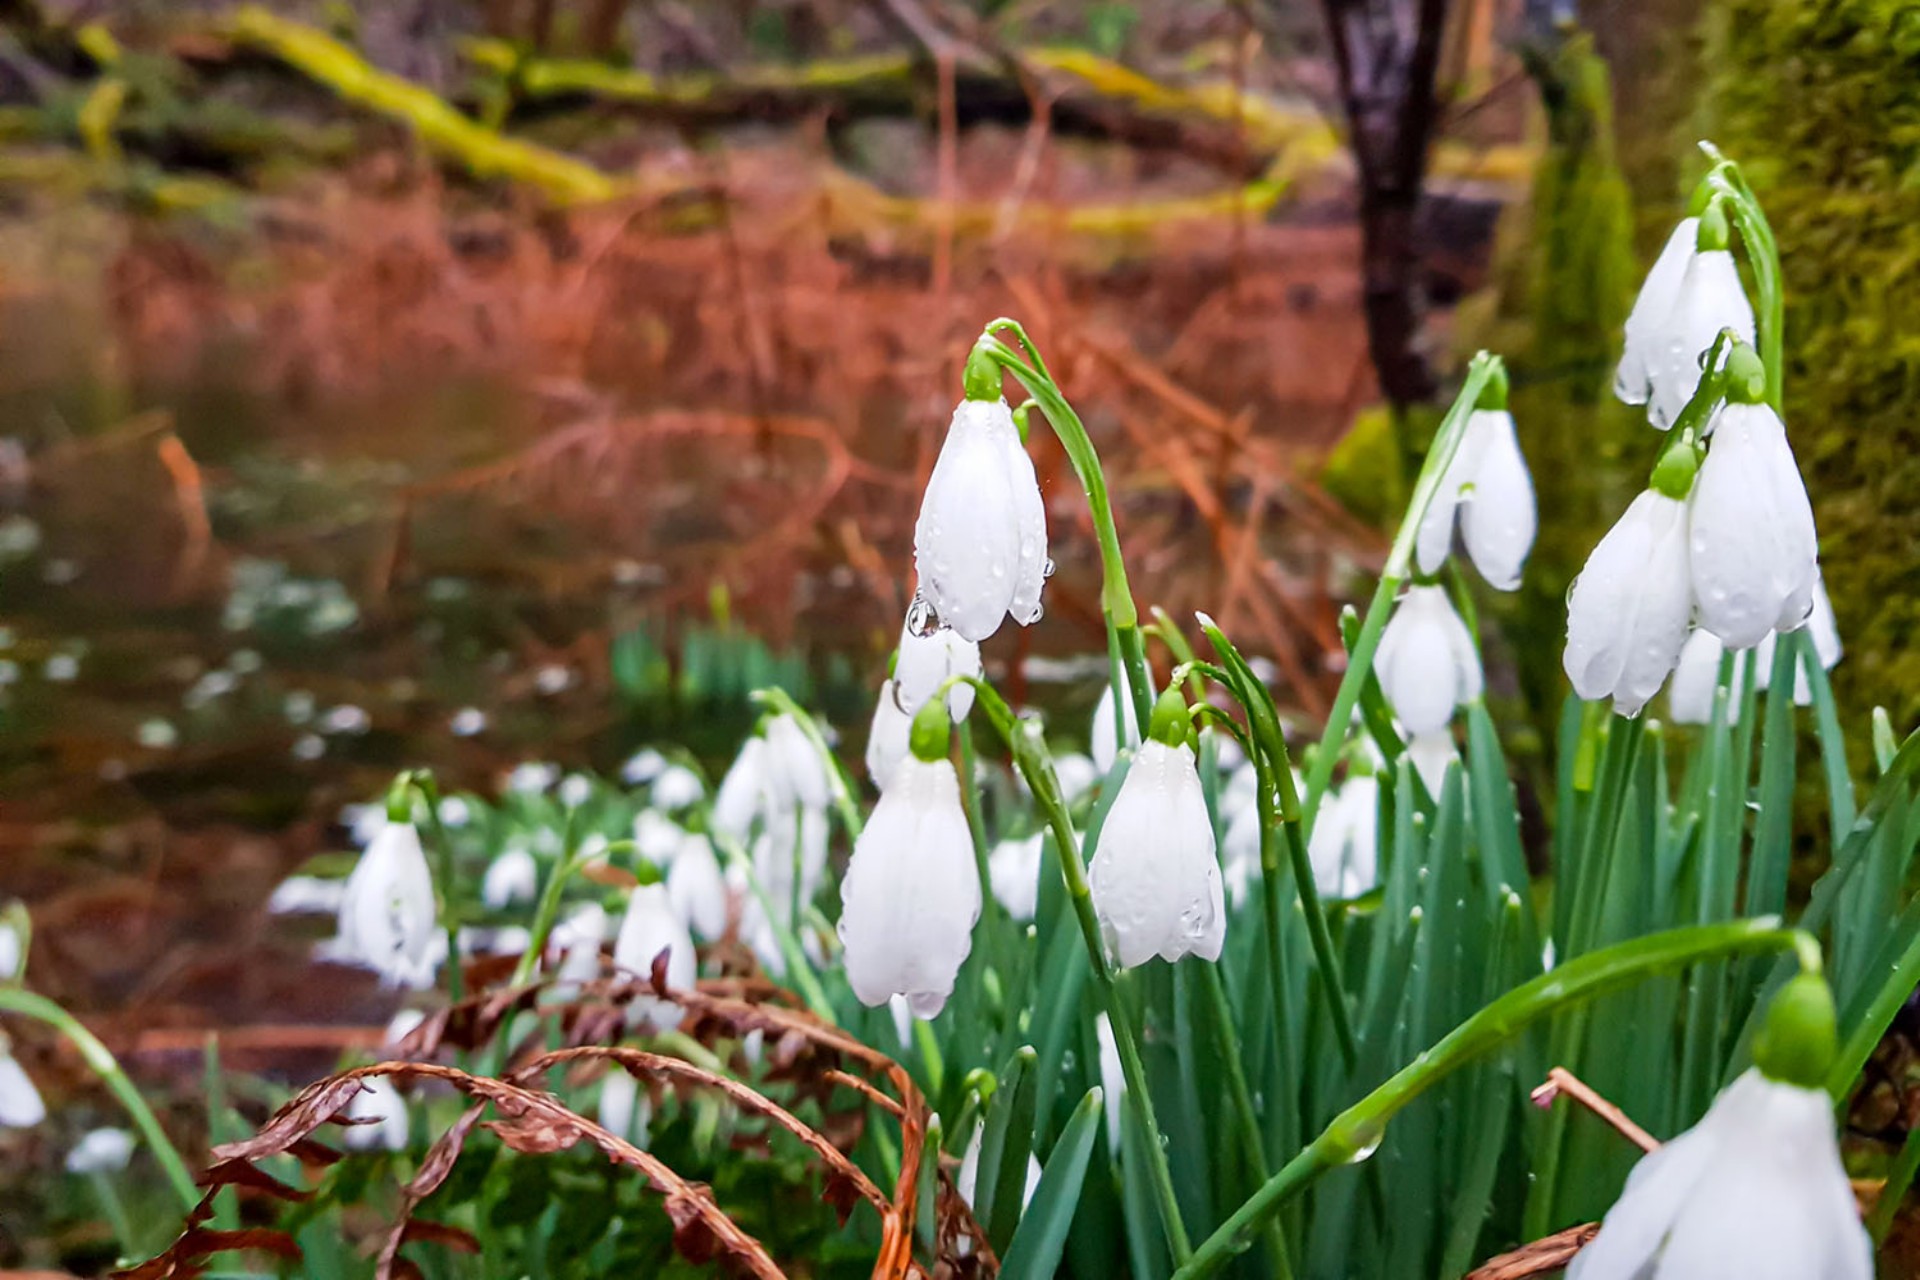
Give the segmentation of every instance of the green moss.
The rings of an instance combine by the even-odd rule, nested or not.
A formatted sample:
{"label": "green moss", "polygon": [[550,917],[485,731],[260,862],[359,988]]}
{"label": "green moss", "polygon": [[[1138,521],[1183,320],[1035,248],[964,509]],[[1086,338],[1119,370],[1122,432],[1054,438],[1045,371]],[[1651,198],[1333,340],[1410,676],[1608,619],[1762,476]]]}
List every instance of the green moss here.
{"label": "green moss", "polygon": [[1403,512],[1408,498],[1390,411],[1384,404],[1363,409],[1327,458],[1320,477],[1323,487],[1358,517],[1378,526],[1391,527]]}
{"label": "green moss", "polygon": [[1768,212],[1781,247],[1787,292],[1785,390],[1789,428],[1814,500],[1826,577],[1847,649],[1847,659],[1835,673],[1836,690],[1853,723],[1873,704],[1887,705],[1899,727],[1920,719],[1920,649],[1911,642],[1920,622],[1920,327],[1920,10],[1909,0],[1719,0],[1708,10],[1706,66],[1712,69],[1701,109],[1701,128],[1741,163]]}

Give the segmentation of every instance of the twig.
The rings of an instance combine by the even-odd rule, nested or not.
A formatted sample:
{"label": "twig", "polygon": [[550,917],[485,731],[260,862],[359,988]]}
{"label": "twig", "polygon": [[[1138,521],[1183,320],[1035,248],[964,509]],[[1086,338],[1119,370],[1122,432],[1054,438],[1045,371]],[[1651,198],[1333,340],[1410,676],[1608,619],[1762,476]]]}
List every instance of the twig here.
{"label": "twig", "polygon": [[1658,1149],[1662,1144],[1636,1124],[1616,1105],[1607,1100],[1565,1068],[1556,1066],[1549,1071],[1547,1081],[1531,1092],[1530,1099],[1535,1105],[1545,1109],[1561,1094],[1584,1106],[1645,1152],[1650,1153]]}
{"label": "twig", "polygon": [[1468,1275],[1467,1280],[1522,1280],[1563,1270],[1586,1244],[1598,1233],[1599,1224],[1588,1223],[1569,1228],[1493,1258]]}

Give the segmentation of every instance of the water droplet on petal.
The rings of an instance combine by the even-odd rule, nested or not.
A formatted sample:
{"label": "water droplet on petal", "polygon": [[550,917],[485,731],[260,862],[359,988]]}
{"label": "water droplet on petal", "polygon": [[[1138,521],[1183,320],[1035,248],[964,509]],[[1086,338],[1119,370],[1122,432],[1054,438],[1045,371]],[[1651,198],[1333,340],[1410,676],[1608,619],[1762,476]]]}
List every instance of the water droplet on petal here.
{"label": "water droplet on petal", "polygon": [[1056,573],[1056,565],[1053,559],[1050,557],[1043,562],[1041,573],[1043,578],[1050,578]]}
{"label": "water droplet on petal", "polygon": [[942,629],[943,623],[930,601],[926,600],[924,596],[916,592],[907,612],[906,623],[907,630],[916,637],[924,639],[935,635]]}

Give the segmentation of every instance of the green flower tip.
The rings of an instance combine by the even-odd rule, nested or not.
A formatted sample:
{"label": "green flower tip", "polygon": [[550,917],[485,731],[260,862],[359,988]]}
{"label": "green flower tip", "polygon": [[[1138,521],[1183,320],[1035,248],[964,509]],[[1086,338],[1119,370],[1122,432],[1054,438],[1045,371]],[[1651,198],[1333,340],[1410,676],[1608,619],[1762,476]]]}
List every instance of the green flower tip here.
{"label": "green flower tip", "polygon": [[1650,477],[1650,487],[1665,496],[1683,502],[1690,494],[1699,467],[1700,459],[1698,446],[1688,439],[1676,438],[1662,454]]}
{"label": "green flower tip", "polygon": [[948,759],[952,723],[944,694],[930,699],[914,716],[910,730],[909,745],[914,756],[921,761],[931,763]]}
{"label": "green flower tip", "polygon": [[1509,376],[1503,361],[1495,357],[1490,362],[1489,377],[1481,391],[1475,407],[1480,410],[1501,411],[1508,408]]}
{"label": "green flower tip", "polygon": [[1731,403],[1750,404],[1764,403],[1766,396],[1766,370],[1760,357],[1752,346],[1744,342],[1737,341],[1732,344],[1725,362],[1723,374],[1726,399]]}
{"label": "green flower tip", "polygon": [[995,401],[1001,398],[1001,378],[1000,371],[992,355],[997,340],[984,332],[972,348],[963,371],[963,396],[969,400]]}
{"label": "green flower tip", "polygon": [[1701,252],[1728,249],[1730,242],[1730,229],[1724,206],[1724,201],[1716,198],[1710,201],[1701,214],[1696,239],[1696,249]]}
{"label": "green flower tip", "polygon": [[1823,1088],[1837,1054],[1837,1019],[1832,993],[1822,975],[1804,971],[1782,987],[1769,1006],[1764,1023],[1754,1043],[1754,1061],[1765,1076],[1775,1081],[1812,1089]]}
{"label": "green flower tip", "polygon": [[389,790],[386,800],[386,810],[388,821],[395,823],[410,823],[413,815],[412,772],[404,772],[395,779]]}
{"label": "green flower tip", "polygon": [[1192,734],[1191,722],[1184,697],[1175,688],[1169,688],[1160,695],[1154,706],[1149,727],[1149,738],[1169,746],[1187,745]]}

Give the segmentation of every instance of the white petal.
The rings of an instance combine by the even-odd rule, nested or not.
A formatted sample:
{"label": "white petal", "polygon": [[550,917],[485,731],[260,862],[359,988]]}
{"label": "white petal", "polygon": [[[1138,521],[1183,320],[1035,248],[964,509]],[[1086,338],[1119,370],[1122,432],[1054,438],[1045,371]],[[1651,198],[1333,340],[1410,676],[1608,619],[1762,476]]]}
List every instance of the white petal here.
{"label": "white petal", "polygon": [[745,844],[754,821],[760,815],[766,796],[768,766],[766,741],[757,735],[748,737],[721,782],[710,815],[714,829],[738,844]]}
{"label": "white petal", "polygon": [[656,809],[644,807],[634,815],[633,836],[636,852],[647,861],[657,866],[665,866],[680,846],[686,835],[685,828]]}
{"label": "white petal", "polygon": [[[909,626],[903,626],[892,678],[897,691],[900,707],[909,717],[920,709],[942,683],[954,676],[980,676],[983,670],[978,644],[963,637],[949,627],[939,629],[929,635],[919,635]],[[955,720],[964,719],[973,704],[974,690],[969,684],[954,685],[948,696],[949,711]]]}
{"label": "white petal", "polygon": [[642,1148],[646,1147],[652,1112],[651,1097],[640,1089],[638,1081],[624,1069],[612,1065],[602,1083],[596,1113],[600,1126],[617,1136],[634,1142]]}
{"label": "white petal", "polygon": [[532,854],[524,848],[514,847],[502,851],[488,867],[483,880],[482,891],[483,902],[491,909],[501,910],[517,902],[531,901],[537,893],[538,869]]}
{"label": "white petal", "polygon": [[705,787],[699,776],[686,766],[676,764],[669,766],[658,774],[649,788],[649,799],[654,806],[663,810],[672,811],[689,808],[705,797]]}
{"label": "white petal", "polygon": [[409,823],[388,823],[375,835],[347,880],[337,921],[344,955],[375,969],[391,984],[416,985],[424,974],[430,974],[437,913],[431,877],[417,830]]}
{"label": "white petal", "polygon": [[1628,404],[1645,404],[1649,393],[1649,360],[1652,342],[1672,310],[1688,265],[1694,256],[1698,230],[1698,217],[1687,217],[1675,227],[1647,275],[1626,322],[1624,349],[1613,386],[1617,397]]}
{"label": "white petal", "polygon": [[1420,526],[1416,540],[1416,559],[1420,571],[1427,575],[1436,574],[1444,564],[1450,549],[1456,518],[1468,496],[1488,442],[1489,411],[1476,410],[1471,413],[1459,444],[1442,477]]}
{"label": "white petal", "polygon": [[1059,755],[1054,761],[1055,774],[1064,799],[1071,804],[1087,793],[1100,779],[1104,773],[1089,756],[1075,752]]}
{"label": "white petal", "polygon": [[709,839],[702,834],[688,834],[674,855],[666,879],[667,892],[676,915],[692,934],[708,941],[717,940],[725,933],[730,905],[729,892]]}
{"label": "white petal", "polygon": [[68,1153],[65,1164],[68,1171],[75,1174],[111,1173],[123,1170],[130,1160],[134,1146],[133,1135],[127,1130],[108,1127],[90,1129]]}
{"label": "white petal", "polygon": [[781,714],[770,719],[765,728],[771,788],[776,803],[795,803],[807,808],[824,809],[833,799],[833,783],[821,754],[796,717],[791,714]]}
{"label": "white petal", "polygon": [[949,761],[925,762],[909,754],[887,786],[856,844],[842,884],[842,913],[838,928],[849,983],[863,1003],[876,1007],[896,993],[906,996],[915,1014],[928,1019],[939,1012],[971,947],[971,931],[982,909],[981,891],[957,776]]}
{"label": "white petal", "polygon": [[[1112,770],[1121,742],[1115,712],[1116,700],[1114,686],[1110,682],[1104,686],[1090,725],[1090,754],[1099,776],[1103,777]],[[1136,710],[1131,697],[1119,699],[1119,711],[1125,726],[1125,745],[1137,745],[1140,736]]]}
{"label": "white petal", "polygon": [[872,719],[864,759],[869,778],[879,787],[892,775],[908,752],[913,715],[904,707],[897,680],[889,680],[882,683]]}
{"label": "white petal", "polygon": [[1113,1154],[1121,1151],[1122,1108],[1127,1089],[1124,1070],[1108,1015],[1103,1012],[1096,1015],[1095,1026],[1099,1055],[1099,1065],[1109,1149]]}
{"label": "white petal", "polygon": [[1533,487],[1510,413],[1478,410],[1473,417],[1482,425],[1483,444],[1471,480],[1472,487],[1460,517],[1464,541],[1472,561],[1484,579],[1498,591],[1516,590],[1536,533],[1537,517]]}
{"label": "white petal", "polygon": [[1748,344],[1754,340],[1754,318],[1731,253],[1723,249],[1696,253],[1688,266],[1672,311],[1661,328],[1649,354],[1651,397],[1649,405],[1650,422],[1662,430],[1671,426],[1696,389],[1701,372],[1700,360],[1723,328],[1731,329]]}
{"label": "white petal", "polygon": [[1731,648],[1750,649],[1784,621],[1786,630],[1799,625],[1810,611],[1818,562],[1812,513],[1780,421],[1766,405],[1729,404],[1720,413],[1712,444],[1698,477],[1691,502],[1690,545],[1692,581],[1701,623]]}
{"label": "white petal", "polygon": [[391,1151],[405,1150],[409,1140],[408,1112],[405,1100],[391,1081],[384,1077],[365,1077],[357,1082],[362,1086],[345,1107],[345,1116],[352,1120],[376,1122],[345,1126],[342,1141],[350,1149],[363,1151],[384,1148]]}
{"label": "white petal", "polygon": [[1408,756],[1427,791],[1436,798],[1440,795],[1448,768],[1458,757],[1451,733],[1442,730],[1413,736],[1407,745]]}
{"label": "white petal", "polygon": [[[1670,717],[1676,724],[1706,724],[1710,722],[1724,647],[1718,638],[1705,629],[1695,629],[1689,636],[1682,650],[1668,689]],[[1736,655],[1733,688],[1739,688],[1742,667],[1749,656],[1744,652]],[[1728,704],[1729,723],[1738,722],[1739,698],[1731,697]]]}
{"label": "white petal", "polygon": [[46,1111],[40,1094],[27,1074],[9,1054],[0,1049],[0,1128],[24,1128],[36,1125],[45,1119]]}
{"label": "white petal", "polygon": [[1385,697],[1411,734],[1431,732],[1445,727],[1458,704],[1480,694],[1481,671],[1471,638],[1441,587],[1415,586],[1404,595],[1384,631],[1373,663]]}
{"label": "white petal", "polygon": [[1844,651],[1835,616],[1822,578],[1816,576],[1811,610],[1807,625],[1816,655],[1823,669],[1831,671],[1842,658]]}
{"label": "white petal", "polygon": [[1032,466],[1005,402],[964,401],[958,406],[928,484],[915,528],[915,561],[922,593],[942,623],[976,644],[993,634],[1009,611],[1022,625],[1037,618],[1046,553],[1044,512]]}
{"label": "white petal", "polygon": [[1157,954],[1171,962],[1190,952],[1210,960],[1218,958],[1225,927],[1224,892],[1216,860],[1213,830],[1191,750],[1150,740],[1139,748],[1102,826],[1088,873],[1093,904],[1108,945],[1122,967],[1133,968]]}
{"label": "white petal", "polygon": [[1639,496],[1595,548],[1569,594],[1568,641],[1562,663],[1579,697],[1590,700],[1611,697],[1621,715],[1636,715],[1658,689],[1677,662],[1686,637],[1691,598],[1685,505],[1650,489]]}
{"label": "white petal", "polygon": [[[687,929],[675,912],[665,885],[642,885],[633,890],[615,942],[613,957],[615,969],[644,982],[650,978],[654,961],[664,951],[667,956],[665,978],[668,986],[677,989],[691,988],[696,978],[695,952]],[[678,1024],[681,1015],[677,1005],[653,995],[635,997],[628,1009],[629,1024],[664,1031]]]}
{"label": "white petal", "polygon": [[1002,840],[989,855],[989,878],[992,894],[1012,918],[1022,922],[1032,921],[1036,913],[1045,833],[1035,833],[1027,838]]}
{"label": "white petal", "polygon": [[1604,1217],[1599,1234],[1580,1251],[1567,1271],[1565,1280],[1644,1280],[1681,1207],[1682,1199],[1711,1165],[1719,1144],[1715,1133],[1700,1126],[1673,1139],[1639,1161],[1632,1170],[1620,1198]]}

